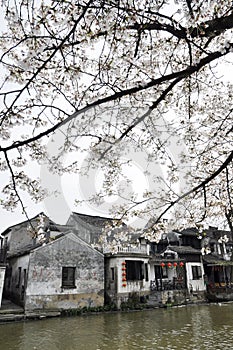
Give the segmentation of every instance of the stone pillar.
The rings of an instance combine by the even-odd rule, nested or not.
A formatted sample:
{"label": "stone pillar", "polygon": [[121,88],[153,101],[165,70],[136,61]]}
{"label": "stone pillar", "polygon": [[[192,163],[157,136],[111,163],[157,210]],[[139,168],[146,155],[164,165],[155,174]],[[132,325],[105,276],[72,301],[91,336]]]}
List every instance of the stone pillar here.
{"label": "stone pillar", "polygon": [[5,275],[5,271],[6,267],[4,266],[0,266],[0,309],[1,307],[2,298],[4,283]]}

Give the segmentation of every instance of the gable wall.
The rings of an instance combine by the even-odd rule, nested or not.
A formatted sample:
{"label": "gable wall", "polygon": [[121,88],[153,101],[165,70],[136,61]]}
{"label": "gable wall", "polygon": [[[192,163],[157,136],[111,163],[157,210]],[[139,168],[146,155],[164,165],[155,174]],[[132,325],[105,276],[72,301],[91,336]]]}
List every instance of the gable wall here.
{"label": "gable wall", "polygon": [[[26,294],[26,301],[25,308],[29,310],[32,309],[58,309],[79,308],[85,306],[98,306],[103,305],[104,299],[104,259],[103,255],[94,250],[81,241],[80,242],[66,236],[52,243],[35,250],[30,256],[30,264],[28,276],[28,284]],[[76,267],[75,284],[75,288],[66,289],[62,288],[62,267]]]}
{"label": "gable wall", "polygon": [[24,223],[21,225],[16,226],[11,229],[11,233],[8,240],[9,248],[10,252],[14,252],[17,251],[26,246],[33,243],[32,237],[31,236],[28,232],[27,229],[28,223]]}
{"label": "gable wall", "polygon": [[[77,216],[79,215],[72,214],[69,218],[67,222],[67,225],[69,225],[76,229],[78,232],[78,236],[82,238],[83,240],[89,244],[94,244],[98,243],[100,235],[102,234],[102,231],[103,223],[101,219],[99,224],[97,223],[93,224],[86,222],[79,217]],[[107,223],[107,218],[106,221]]]}

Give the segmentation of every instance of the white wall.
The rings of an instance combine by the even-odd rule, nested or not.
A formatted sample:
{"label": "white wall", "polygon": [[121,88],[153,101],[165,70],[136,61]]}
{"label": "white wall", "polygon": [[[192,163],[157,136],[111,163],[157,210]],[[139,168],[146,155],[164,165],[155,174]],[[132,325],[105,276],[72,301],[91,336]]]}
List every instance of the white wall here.
{"label": "white wall", "polygon": [[[128,256],[130,257],[114,258],[111,259],[109,267],[114,267],[116,272],[117,272],[115,278],[117,278],[117,293],[121,293],[142,292],[146,292],[150,291],[150,277],[151,273],[150,270],[149,259],[148,258],[136,257],[132,257]],[[126,261],[128,260],[132,260],[141,261],[145,264],[146,262],[148,265],[148,281],[146,281],[144,277],[144,279],[139,281],[128,281],[124,282],[122,279],[122,273],[125,272],[121,269],[125,266],[121,264]],[[126,286],[124,287],[123,285],[125,282]]]}
{"label": "white wall", "polygon": [[0,266],[0,306],[1,308],[2,296],[4,283],[5,273],[5,266]]}
{"label": "white wall", "polygon": [[[197,291],[205,291],[206,289],[204,282],[204,273],[203,264],[198,262],[188,262],[184,265],[186,265],[186,271],[187,283],[187,287],[189,291],[193,290],[194,292]],[[200,266],[202,273],[202,277],[199,279],[193,279],[192,268],[192,266]]]}

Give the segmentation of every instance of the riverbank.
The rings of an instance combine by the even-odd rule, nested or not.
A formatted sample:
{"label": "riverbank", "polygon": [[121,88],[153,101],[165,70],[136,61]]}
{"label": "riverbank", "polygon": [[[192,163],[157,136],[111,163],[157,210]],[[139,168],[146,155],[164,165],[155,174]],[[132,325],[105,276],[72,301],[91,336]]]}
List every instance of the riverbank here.
{"label": "riverbank", "polygon": [[3,298],[2,303],[0,310],[0,323],[11,322],[15,321],[19,321],[24,320],[24,312],[23,308],[15,304],[8,300],[4,299]]}
{"label": "riverbank", "polygon": [[6,299],[2,299],[2,304],[0,310],[0,323],[15,322],[24,321],[30,319],[41,319],[51,317],[56,317],[61,316],[61,312],[57,311],[50,311],[42,312],[44,311],[33,312],[25,314],[24,309],[21,307]]}
{"label": "riverbank", "polygon": [[190,301],[184,304],[178,304],[174,305],[170,304],[158,306],[153,306],[146,303],[135,303],[129,302],[123,304],[120,310],[113,306],[108,306],[95,308],[90,307],[90,308],[85,307],[81,309],[55,310],[37,310],[30,312],[24,312],[23,308],[6,299],[2,299],[2,304],[0,310],[0,324],[11,322],[17,322],[31,320],[38,320],[56,317],[64,317],[85,316],[97,314],[108,313],[136,312],[137,311],[149,310],[169,308],[176,308],[199,305],[207,305],[214,304],[218,305],[227,304],[232,304],[233,301],[218,302],[198,301],[192,302]]}
{"label": "riverbank", "polygon": [[164,308],[173,308],[177,307],[193,305],[207,304],[209,303],[200,302],[190,303],[179,305],[171,305],[169,304],[165,306],[152,306],[145,303],[127,303],[123,304],[120,310],[116,309],[114,306],[110,306],[94,308],[73,309],[58,311],[60,310],[36,310],[32,312],[24,312],[23,308],[15,304],[9,300],[3,299],[0,311],[0,324],[11,322],[17,322],[31,320],[38,320],[55,317],[63,317],[82,316],[86,315],[86,316],[95,314],[108,313],[131,312],[147,310],[159,309]]}

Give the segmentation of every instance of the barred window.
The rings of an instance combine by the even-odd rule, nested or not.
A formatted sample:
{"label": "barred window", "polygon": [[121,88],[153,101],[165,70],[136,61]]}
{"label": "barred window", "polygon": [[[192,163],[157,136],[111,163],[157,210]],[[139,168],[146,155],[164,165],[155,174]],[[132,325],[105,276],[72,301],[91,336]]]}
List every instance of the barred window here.
{"label": "barred window", "polygon": [[196,266],[192,266],[192,270],[193,280],[201,279],[202,277],[202,271],[201,266],[195,265]]}

